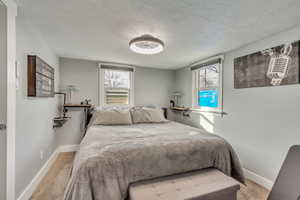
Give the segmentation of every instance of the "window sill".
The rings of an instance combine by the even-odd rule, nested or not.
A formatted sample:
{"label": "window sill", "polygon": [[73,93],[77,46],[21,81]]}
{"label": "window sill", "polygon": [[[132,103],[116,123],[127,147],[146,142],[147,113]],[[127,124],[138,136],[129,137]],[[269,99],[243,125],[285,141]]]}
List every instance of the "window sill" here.
{"label": "window sill", "polygon": [[219,116],[228,115],[226,112],[213,110],[204,110],[196,108],[191,108],[190,110],[194,113],[202,114],[205,113],[217,115]]}

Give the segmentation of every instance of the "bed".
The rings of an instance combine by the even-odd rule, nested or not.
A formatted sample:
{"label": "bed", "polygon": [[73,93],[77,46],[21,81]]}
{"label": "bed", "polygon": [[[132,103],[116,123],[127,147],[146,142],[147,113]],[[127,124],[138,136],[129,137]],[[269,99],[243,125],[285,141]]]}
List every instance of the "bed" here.
{"label": "bed", "polygon": [[107,126],[95,125],[88,128],[86,135],[80,145],[80,148],[75,157],[72,173],[65,194],[64,200],[125,200],[128,196],[128,188],[130,184],[140,181],[166,176],[174,175],[209,168],[215,168],[243,183],[244,183],[244,178],[241,166],[239,160],[231,146],[225,140],[218,136],[208,133],[203,130],[195,128],[175,122],[165,122],[167,123],[143,124],[137,124],[122,126]]}

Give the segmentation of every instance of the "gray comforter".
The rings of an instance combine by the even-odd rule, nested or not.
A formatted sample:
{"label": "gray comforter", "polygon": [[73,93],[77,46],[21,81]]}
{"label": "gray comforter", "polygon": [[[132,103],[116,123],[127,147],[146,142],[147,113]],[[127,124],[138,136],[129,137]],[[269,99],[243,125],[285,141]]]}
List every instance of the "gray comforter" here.
{"label": "gray comforter", "polygon": [[81,144],[75,158],[72,174],[65,195],[65,200],[124,200],[127,196],[128,188],[131,183],[152,178],[182,173],[212,167],[216,168],[228,175],[233,177],[243,183],[244,179],[242,169],[240,165],[239,160],[231,146],[223,139],[217,136],[195,128],[174,122],[169,122],[160,124],[140,124],[129,126],[91,126]]}

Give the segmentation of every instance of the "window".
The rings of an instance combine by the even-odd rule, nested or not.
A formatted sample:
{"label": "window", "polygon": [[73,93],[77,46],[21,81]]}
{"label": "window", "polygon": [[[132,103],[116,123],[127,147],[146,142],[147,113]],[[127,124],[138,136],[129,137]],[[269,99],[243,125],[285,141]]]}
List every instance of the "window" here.
{"label": "window", "polygon": [[134,69],[129,67],[121,66],[113,66],[100,64],[100,71],[99,75],[100,81],[99,79],[100,87],[100,93],[99,97],[100,101],[100,105],[133,105],[133,77]]}
{"label": "window", "polygon": [[192,90],[193,102],[193,108],[198,110],[205,111],[213,111],[222,112],[222,57],[217,57],[206,62],[202,62],[194,65],[191,68],[192,72],[193,92]]}

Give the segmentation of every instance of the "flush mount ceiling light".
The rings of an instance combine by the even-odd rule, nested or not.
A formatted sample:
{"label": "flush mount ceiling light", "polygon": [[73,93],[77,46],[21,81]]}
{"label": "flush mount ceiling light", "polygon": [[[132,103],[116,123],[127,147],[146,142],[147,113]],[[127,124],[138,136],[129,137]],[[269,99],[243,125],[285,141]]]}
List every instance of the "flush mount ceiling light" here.
{"label": "flush mount ceiling light", "polygon": [[131,50],[137,53],[142,54],[156,54],[162,52],[164,49],[164,44],[161,40],[150,35],[143,35],[143,36],[132,39],[129,43],[129,46]]}

